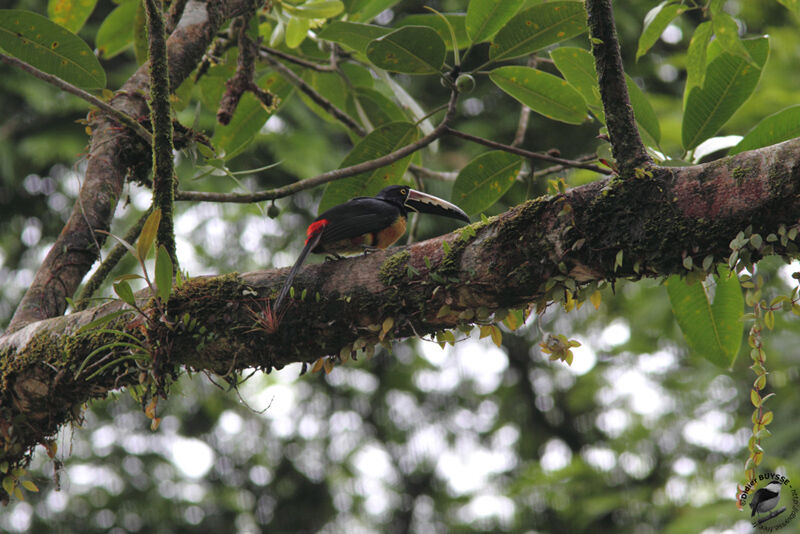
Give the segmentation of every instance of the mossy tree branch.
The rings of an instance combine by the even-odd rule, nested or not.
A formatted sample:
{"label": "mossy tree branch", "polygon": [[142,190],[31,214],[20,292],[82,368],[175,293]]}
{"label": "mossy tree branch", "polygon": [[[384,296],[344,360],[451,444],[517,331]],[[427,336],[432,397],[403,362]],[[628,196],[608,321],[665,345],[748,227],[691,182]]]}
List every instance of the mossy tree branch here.
{"label": "mossy tree branch", "polygon": [[[489,220],[431,240],[336,262],[307,266],[296,279],[295,286],[306,292],[306,299],[292,301],[277,331],[269,330],[267,306],[283,282],[285,269],[191,279],[170,296],[168,314],[179,319],[175,325],[158,324],[147,334],[171,346],[161,365],[175,370],[181,366],[223,374],[252,367],[268,370],[294,362],[310,362],[327,355],[348,355],[353,348],[374,346],[386,318],[394,319],[387,340],[429,334],[459,326],[467,310],[490,315],[493,311],[561,301],[567,292],[593,291],[596,282],[687,273],[684,258],[692,256],[697,267],[710,255],[716,263],[727,261],[730,241],[746,226],[764,237],[784,227],[797,227],[800,219],[800,138],[700,166],[677,168],[653,168],[651,177],[636,179],[605,178],[554,197],[529,201]],[[128,360],[112,366],[94,376],[75,373],[90,352],[113,340],[113,333],[91,331],[78,335],[79,327],[121,308],[121,304],[113,303],[74,314],[42,321],[0,338],[0,427],[14,431],[0,433],[1,460],[23,465],[33,447],[51,438],[62,424],[78,416],[82,403],[138,381],[139,369]],[[759,248],[739,251],[753,261],[770,253],[792,258],[799,250],[792,240],[763,240]],[[109,325],[141,338],[141,320],[129,313]],[[150,300],[141,294],[139,303],[147,314]],[[122,354],[96,355],[111,362]],[[99,362],[91,362],[93,372],[99,369]]]}

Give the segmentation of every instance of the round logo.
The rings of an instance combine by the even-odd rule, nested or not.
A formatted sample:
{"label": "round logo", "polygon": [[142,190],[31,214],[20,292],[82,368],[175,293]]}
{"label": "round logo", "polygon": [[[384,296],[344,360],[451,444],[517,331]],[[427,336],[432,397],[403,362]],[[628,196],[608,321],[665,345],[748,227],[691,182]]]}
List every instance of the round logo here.
{"label": "round logo", "polygon": [[792,487],[791,482],[786,476],[771,472],[767,472],[748,482],[738,496],[740,502],[743,508],[750,513],[751,525],[757,530],[767,532],[776,532],[788,526],[800,512],[800,494]]}

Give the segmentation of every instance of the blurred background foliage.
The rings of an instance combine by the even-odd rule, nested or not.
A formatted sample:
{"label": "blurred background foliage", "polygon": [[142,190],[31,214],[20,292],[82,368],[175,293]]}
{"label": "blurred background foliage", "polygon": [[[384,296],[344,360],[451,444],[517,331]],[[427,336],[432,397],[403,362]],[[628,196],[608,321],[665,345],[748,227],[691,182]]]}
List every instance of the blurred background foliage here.
{"label": "blurred background foliage", "polygon": [[[87,407],[84,423],[59,435],[58,471],[44,453],[36,455],[32,477],[41,490],[0,513],[0,530],[11,532],[142,532],[165,533],[235,532],[426,533],[530,532],[707,533],[749,532],[748,516],[736,510],[733,494],[741,479],[751,423],[749,359],[743,354],[729,373],[689,354],[672,316],[664,288],[645,280],[605,290],[599,311],[588,305],[569,314],[554,308],[516,332],[504,331],[502,349],[473,336],[443,350],[430,340],[409,340],[368,360],[337,366],[332,372],[298,376],[299,366],[247,377],[236,392],[217,377],[185,375],[157,409],[164,420],[157,432],[126,391]],[[0,326],[4,327],[74,204],[85,162],[84,103],[7,66],[0,66],[0,225]],[[301,247],[303,227],[315,216],[321,189],[277,201],[279,216],[265,217],[266,206],[179,203],[176,221],[179,258],[191,275],[286,267]],[[236,172],[279,162],[272,170],[239,176],[243,187],[255,190],[279,186],[337,167],[352,145],[349,133],[335,123],[323,121],[295,94],[228,166]],[[647,55],[634,62],[642,21],[652,1],[617,2],[617,22],[627,71],[645,90],[660,119],[663,152],[680,157],[681,104],[688,39],[701,19],[697,13],[678,18]],[[764,117],[796,102],[800,83],[800,39],[793,16],[775,1],[730,0],[724,5],[749,35],[770,34],[771,53],[756,94],[719,133],[741,135]],[[779,470],[800,483],[798,372],[800,333],[796,316],[779,316],[775,330],[766,336],[774,436],[765,441],[765,470]],[[513,139],[520,106],[479,76],[476,90],[461,102],[456,127],[506,144]],[[597,125],[565,126],[532,113],[524,147],[540,151],[557,148],[565,158],[591,154],[601,146]],[[446,137],[421,159],[429,168],[455,172],[485,148]],[[181,188],[225,192],[238,187],[227,176],[200,176],[199,156],[190,149],[177,155]],[[583,342],[571,367],[547,361],[537,348],[543,332],[564,333]],[[379,14],[374,22],[390,26],[410,14],[425,13],[426,4],[442,12],[464,12],[466,1],[405,1]],[[132,184],[127,189],[112,230],[120,236],[150,203],[150,191]],[[442,104],[448,95],[435,77],[395,77],[428,110]],[[194,89],[178,116],[184,124],[214,134],[214,110],[194,105],[204,96]],[[759,265],[772,295],[790,292],[792,267],[768,259]],[[113,90],[136,68],[133,49],[102,62]],[[492,210],[493,214],[547,190],[542,180],[516,184]],[[80,33],[90,44],[114,3],[102,0]],[[6,6],[47,13],[42,0],[6,0]],[[420,221],[415,240],[444,231],[431,219]],[[572,186],[595,178],[588,171],[557,174]],[[429,182],[431,192],[449,198],[450,182]],[[116,273],[135,271],[133,259],[120,264]],[[587,48],[585,34],[569,43]],[[307,40],[302,51],[312,53],[315,45]]]}

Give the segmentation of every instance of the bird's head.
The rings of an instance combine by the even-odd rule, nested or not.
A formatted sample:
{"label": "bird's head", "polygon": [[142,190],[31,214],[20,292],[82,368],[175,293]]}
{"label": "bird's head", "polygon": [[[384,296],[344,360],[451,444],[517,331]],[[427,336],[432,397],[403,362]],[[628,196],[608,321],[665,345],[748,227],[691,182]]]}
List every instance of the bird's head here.
{"label": "bird's head", "polygon": [[438,197],[421,192],[404,185],[395,185],[386,187],[377,194],[375,198],[380,198],[398,204],[408,210],[453,218],[469,222],[469,218],[467,214],[457,206]]}

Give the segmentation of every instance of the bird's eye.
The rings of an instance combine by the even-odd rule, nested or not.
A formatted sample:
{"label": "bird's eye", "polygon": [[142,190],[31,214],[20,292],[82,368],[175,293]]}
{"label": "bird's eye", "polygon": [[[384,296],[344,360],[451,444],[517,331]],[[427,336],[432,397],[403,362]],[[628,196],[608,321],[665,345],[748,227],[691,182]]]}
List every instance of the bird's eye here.
{"label": "bird's eye", "polygon": [[402,195],[406,195],[407,194],[407,190],[406,189],[402,189],[401,192]]}

